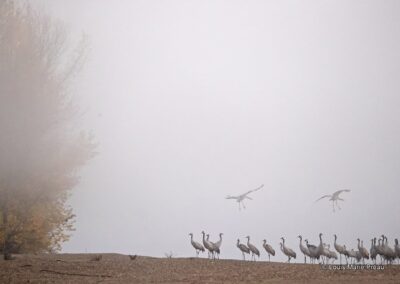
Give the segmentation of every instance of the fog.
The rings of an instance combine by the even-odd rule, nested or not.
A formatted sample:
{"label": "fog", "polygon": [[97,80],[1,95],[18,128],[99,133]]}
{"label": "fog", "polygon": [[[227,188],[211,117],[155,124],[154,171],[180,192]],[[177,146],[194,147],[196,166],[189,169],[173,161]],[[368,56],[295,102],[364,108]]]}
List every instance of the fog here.
{"label": "fog", "polygon": [[[193,231],[195,240],[201,241],[201,231],[205,230],[216,241],[220,232],[224,233],[220,258],[242,258],[235,241],[250,234],[252,243],[260,247],[264,237],[277,251],[276,261],[286,259],[279,250],[279,238],[285,235],[287,244],[299,254],[297,235],[301,234],[315,244],[321,231],[325,242],[333,244],[333,233],[349,248],[356,248],[358,236],[369,249],[371,238],[386,233],[392,245],[394,237],[399,237],[400,163],[400,54],[400,3],[396,1],[112,1],[80,1],[43,0],[29,2],[36,8],[64,22],[70,36],[78,38],[83,33],[88,36],[90,47],[88,60],[74,88],[76,100],[84,112],[82,124],[93,131],[98,143],[98,155],[81,171],[81,183],[73,190],[70,202],[77,216],[76,229],[70,241],[63,246],[63,252],[112,252],[163,257],[166,251],[180,257],[195,256],[188,234]],[[314,201],[323,195],[348,187],[352,192],[342,194],[341,209],[333,213],[329,200]],[[245,200],[246,210],[239,211],[236,201],[224,199],[226,195],[238,195],[261,185],[265,188],[251,194],[252,200]]]}

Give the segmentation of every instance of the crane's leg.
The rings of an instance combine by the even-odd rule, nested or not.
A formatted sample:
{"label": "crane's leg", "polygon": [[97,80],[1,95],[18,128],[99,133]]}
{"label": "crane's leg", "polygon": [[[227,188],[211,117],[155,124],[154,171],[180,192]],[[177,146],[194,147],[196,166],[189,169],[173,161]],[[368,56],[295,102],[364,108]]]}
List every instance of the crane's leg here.
{"label": "crane's leg", "polygon": [[335,205],[334,201],[332,201],[333,211],[334,213],[335,211]]}
{"label": "crane's leg", "polygon": [[269,261],[270,263],[270,254],[268,252]]}
{"label": "crane's leg", "polygon": [[243,260],[245,260],[245,256],[244,252],[242,252]]}
{"label": "crane's leg", "polygon": [[338,200],[336,200],[336,204],[339,210],[341,210],[341,207],[339,205]]}
{"label": "crane's leg", "polygon": [[306,265],[306,256],[304,254],[304,262]]}

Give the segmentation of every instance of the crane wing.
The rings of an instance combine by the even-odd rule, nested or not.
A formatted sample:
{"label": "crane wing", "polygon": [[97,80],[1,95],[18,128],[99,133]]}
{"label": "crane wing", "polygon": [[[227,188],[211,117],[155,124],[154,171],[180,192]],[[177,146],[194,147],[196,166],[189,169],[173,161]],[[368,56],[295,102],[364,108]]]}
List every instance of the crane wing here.
{"label": "crane wing", "polygon": [[241,195],[244,196],[245,196],[251,193],[252,192],[254,192],[260,190],[264,185],[263,183],[262,185],[255,189],[251,190],[250,190],[247,192]]}
{"label": "crane wing", "polygon": [[340,190],[336,191],[333,195],[334,198],[336,198],[343,192],[350,192],[350,190],[348,189],[343,189],[345,190]]}
{"label": "crane wing", "polygon": [[321,197],[314,202],[316,202],[324,198],[331,197],[331,195],[325,195]]}
{"label": "crane wing", "polygon": [[237,199],[240,197],[236,196],[232,196],[228,195],[227,197],[226,195],[226,199]]}

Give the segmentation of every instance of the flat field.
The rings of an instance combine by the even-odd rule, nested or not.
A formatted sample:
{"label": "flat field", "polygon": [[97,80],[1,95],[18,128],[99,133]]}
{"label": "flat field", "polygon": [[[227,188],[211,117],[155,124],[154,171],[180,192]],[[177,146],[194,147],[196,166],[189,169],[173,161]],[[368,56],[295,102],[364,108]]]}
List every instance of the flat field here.
{"label": "flat field", "polygon": [[0,283],[382,283],[400,283],[400,265],[393,265],[385,266],[383,270],[323,270],[320,265],[300,264],[293,264],[259,261],[255,262],[235,260],[217,260],[213,261],[202,258],[155,258],[139,256],[132,260],[127,255],[115,254],[101,254],[101,260],[93,260],[96,255],[90,254],[43,254],[39,255],[17,255],[15,260],[8,261],[0,260]]}

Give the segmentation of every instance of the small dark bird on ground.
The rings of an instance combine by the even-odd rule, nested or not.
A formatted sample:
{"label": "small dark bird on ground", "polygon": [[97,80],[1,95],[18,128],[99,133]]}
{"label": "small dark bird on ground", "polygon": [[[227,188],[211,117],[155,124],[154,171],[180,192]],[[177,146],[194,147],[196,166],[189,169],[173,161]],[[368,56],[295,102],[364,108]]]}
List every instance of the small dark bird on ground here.
{"label": "small dark bird on ground", "polygon": [[92,261],[100,261],[102,259],[102,255],[96,255],[92,257],[91,260]]}

